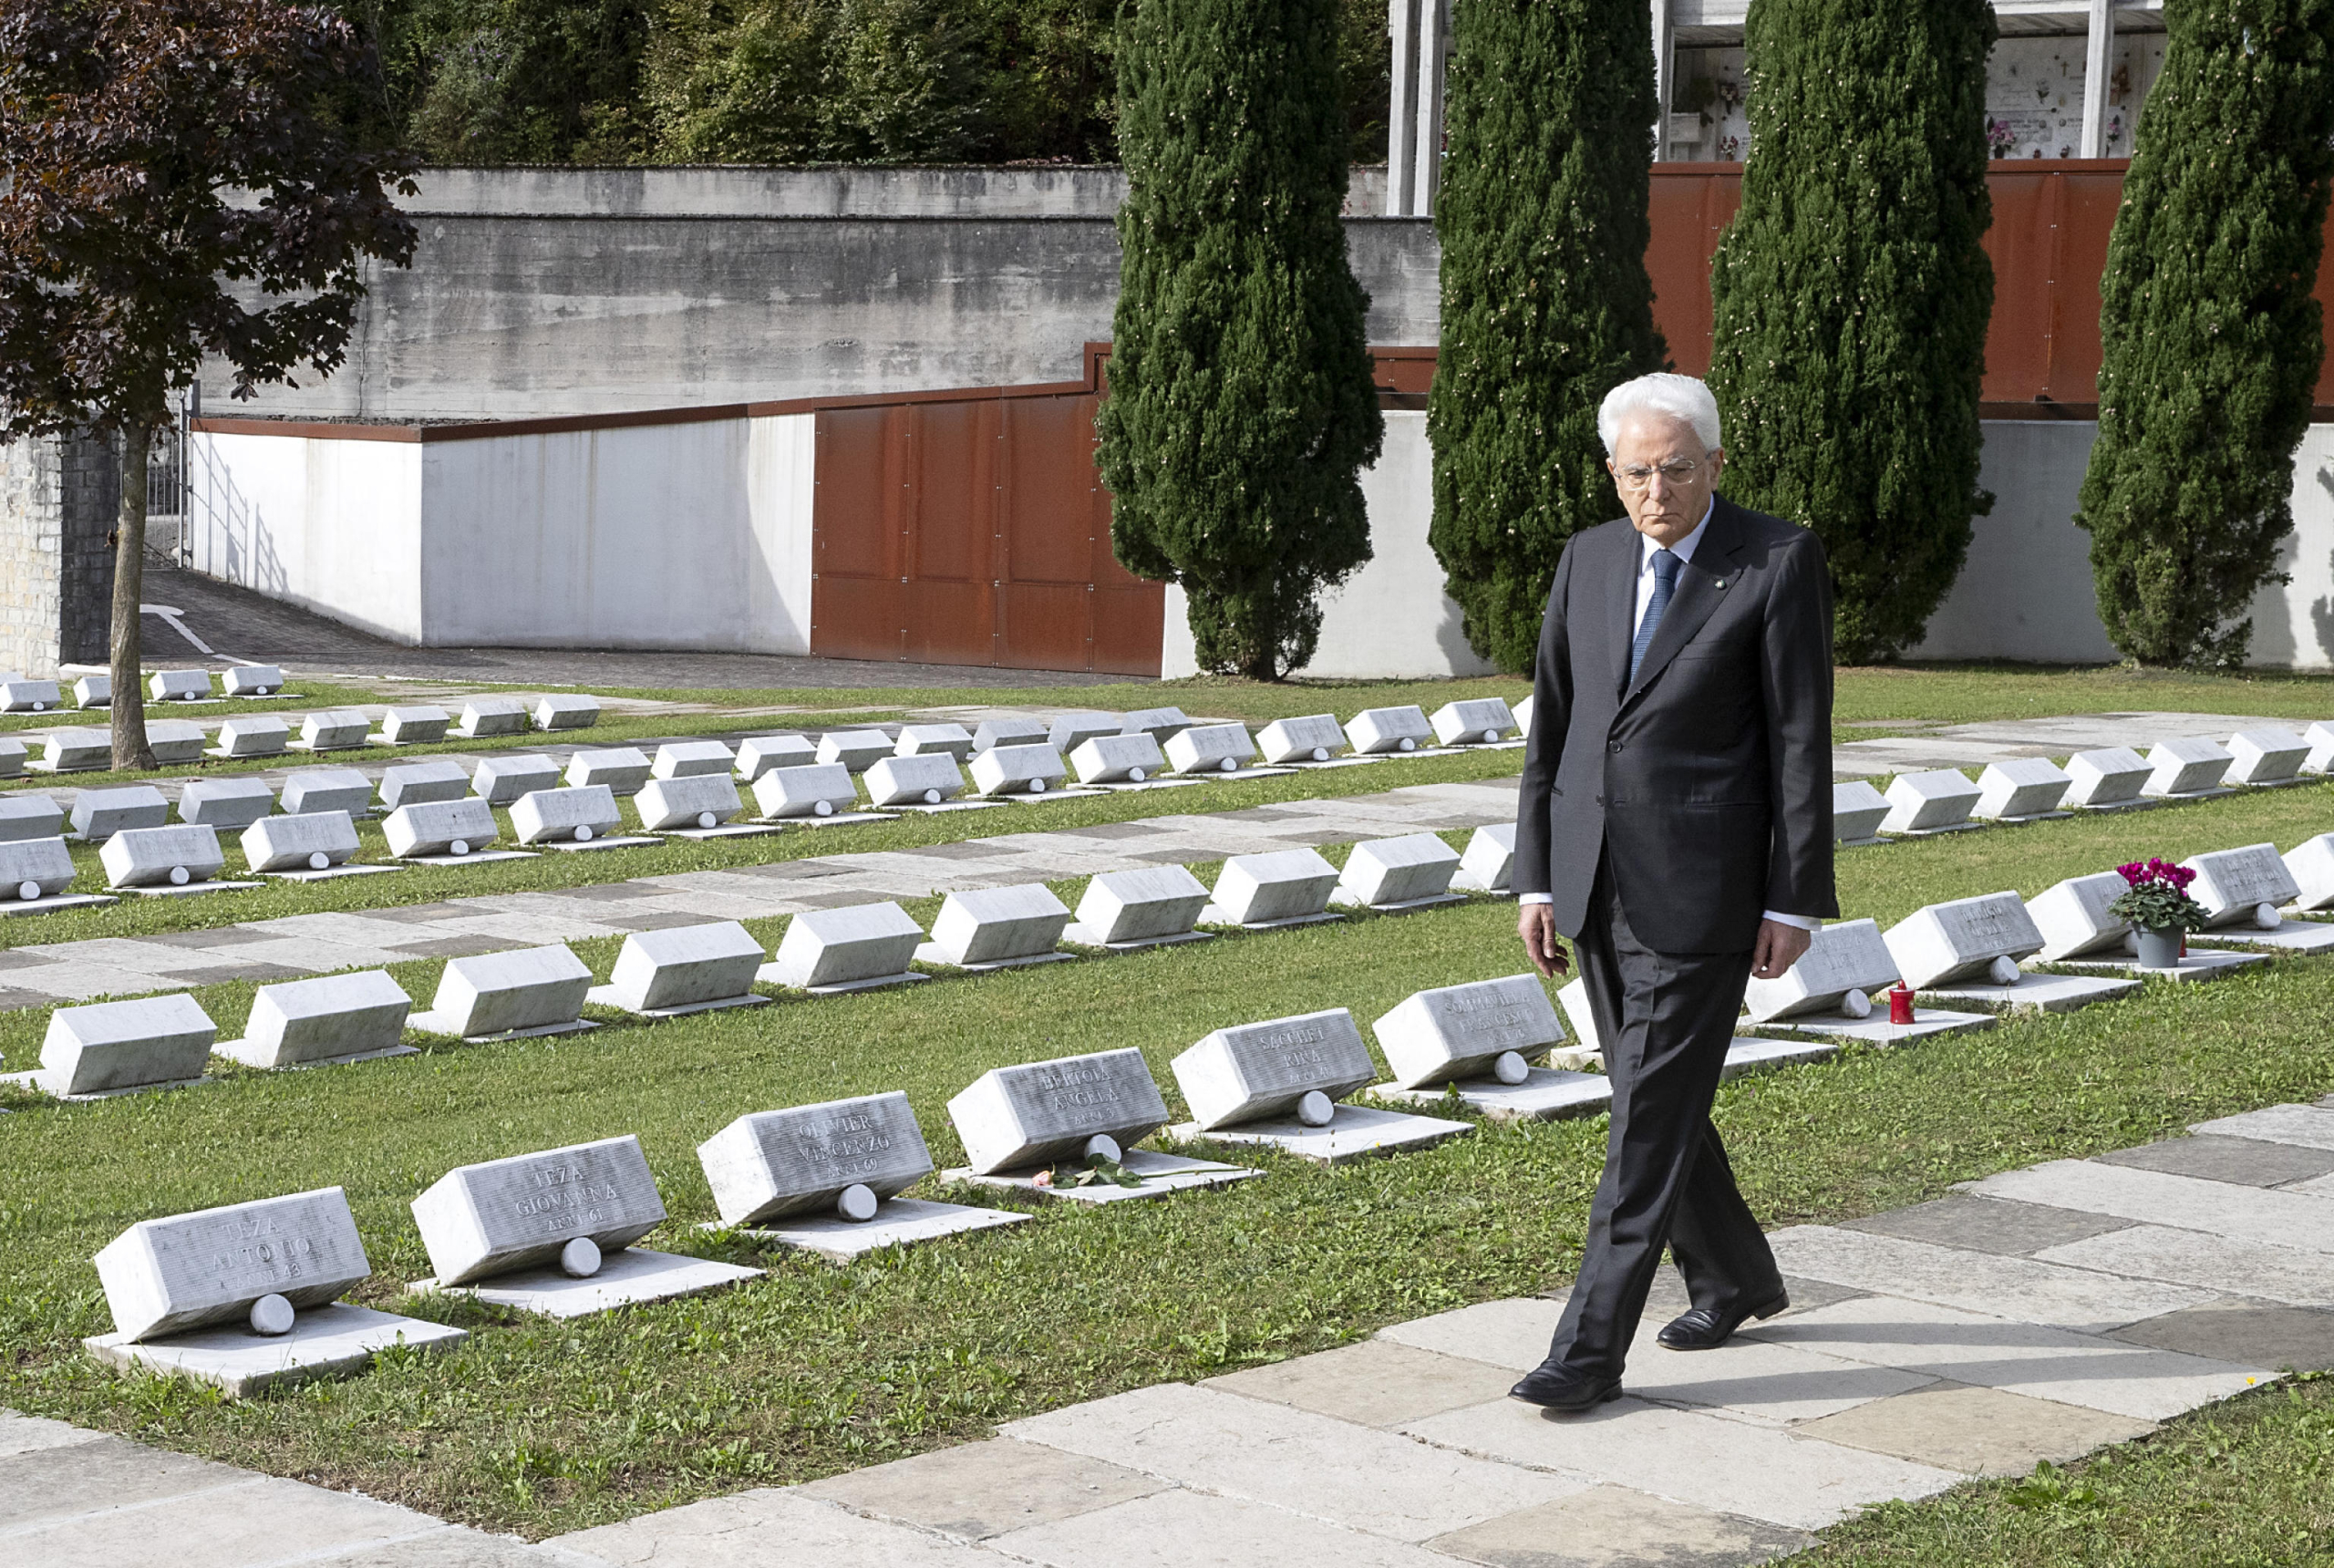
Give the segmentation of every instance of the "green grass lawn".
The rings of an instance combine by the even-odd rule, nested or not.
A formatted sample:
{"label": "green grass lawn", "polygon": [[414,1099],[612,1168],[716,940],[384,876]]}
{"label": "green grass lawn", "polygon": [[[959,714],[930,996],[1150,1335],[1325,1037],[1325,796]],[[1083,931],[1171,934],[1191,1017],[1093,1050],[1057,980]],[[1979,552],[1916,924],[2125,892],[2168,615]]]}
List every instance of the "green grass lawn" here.
{"label": "green grass lawn", "polygon": [[[418,1057],[280,1076],[226,1069],[204,1090],[72,1107],[30,1106],[0,1119],[0,1302],[7,1323],[0,1403],[402,1501],[481,1524],[544,1535],[748,1484],[790,1481],[979,1435],[998,1420],[1125,1388],[1327,1346],[1405,1317],[1563,1283],[1575,1263],[1602,1146],[1602,1121],[1492,1129],[1429,1151],[1333,1171],[1269,1158],[1270,1178],[1219,1194],[1041,1215],[1035,1224],[840,1268],[777,1255],[769,1278],[722,1295],[554,1326],[403,1298],[398,1283],[429,1272],[406,1204],[452,1164],[628,1131],[641,1136],[674,1218],[647,1244],[752,1258],[694,1230],[712,1211],[693,1147],[742,1111],[903,1088],[942,1165],[960,1158],[944,1101],[988,1066],[1126,1045],[1142,1047],[1174,1104],[1168,1058],[1215,1026],[1342,1004],[1366,1024],[1416,988],[1515,972],[1510,906],[1477,903],[821,1002],[804,1001],[547,1041],[436,1048]],[[1998,1169],[2138,1143],[2199,1119],[2334,1089],[2334,965],[2296,959],[2206,987],[2163,987],[2074,1015],[1729,1084],[1719,1110],[1750,1198],[1771,1224],[1842,1217],[1919,1201]],[[138,1218],[330,1183],[346,1187],[376,1269],[358,1299],[470,1323],[473,1339],[442,1357],[394,1358],[367,1376],[234,1405],[180,1384],[107,1376],[78,1356],[74,1340],[108,1326],[88,1256]],[[2097,869],[2115,835],[2138,833],[2151,851],[2294,836],[2326,799],[2313,789],[1858,851],[1842,859],[1849,910],[1889,915],[1933,898]],[[1902,1540],[1951,1528],[1919,1511],[1989,1506],[1977,1487],[1904,1513]],[[202,993],[223,1024],[240,1023],[232,987]],[[35,1022],[23,1016],[0,1036],[13,1057]],[[614,940],[579,948],[604,973]],[[423,992],[433,965],[401,970]]]}

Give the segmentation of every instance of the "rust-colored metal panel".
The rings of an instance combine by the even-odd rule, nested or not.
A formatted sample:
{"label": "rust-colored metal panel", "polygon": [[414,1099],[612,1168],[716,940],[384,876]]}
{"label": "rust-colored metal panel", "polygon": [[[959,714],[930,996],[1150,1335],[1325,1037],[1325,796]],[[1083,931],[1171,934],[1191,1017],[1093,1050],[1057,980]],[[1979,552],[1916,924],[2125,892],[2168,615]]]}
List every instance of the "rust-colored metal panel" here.
{"label": "rust-colored metal panel", "polygon": [[[2059,174],[2057,264],[2051,288],[2051,356],[2048,377],[2037,391],[2053,402],[2088,404],[2097,401],[2097,377],[2103,356],[2100,325],[2101,292],[2112,230],[2120,205],[2123,178],[2121,167],[2109,170],[2088,165]],[[1988,331],[1989,348],[2004,335],[1998,315]]]}
{"label": "rust-colored metal panel", "polygon": [[1982,397],[1990,403],[2029,402],[2050,383],[2061,183],[2049,170],[2019,170],[1994,173],[1989,180],[1994,218],[1984,242],[1995,273],[1994,305],[1987,346]]}
{"label": "rust-colored metal panel", "polygon": [[1095,593],[1087,583],[1011,583],[1001,585],[997,593],[1000,655],[997,662],[1008,668],[1080,670],[1090,669],[1090,615]]}
{"label": "rust-colored metal panel", "polygon": [[1005,409],[1004,527],[1007,542],[1006,580],[1015,584],[1089,583],[1094,491],[1100,483],[1093,459],[1093,397],[1046,397],[1018,400]]}
{"label": "rust-colored metal panel", "polygon": [[1655,294],[1654,315],[1678,371],[1698,376],[1706,372],[1711,357],[1713,311],[1710,270],[1720,235],[1740,206],[1740,165],[1663,164],[1655,166],[1647,197],[1651,232],[1646,261]]}
{"label": "rust-colored metal panel", "polygon": [[897,580],[821,575],[813,581],[812,654],[842,658],[896,661],[904,657],[902,631],[907,621],[905,584]]}
{"label": "rust-colored metal panel", "polygon": [[1137,585],[1123,589],[1098,588],[1090,594],[1091,622],[1093,628],[1091,670],[1157,678],[1161,670],[1164,606],[1163,584],[1131,579]]}
{"label": "rust-colored metal panel", "polygon": [[912,435],[908,576],[917,582],[986,583],[992,580],[992,552],[996,524],[994,399],[949,403],[925,403],[905,410]]}
{"label": "rust-colored metal panel", "polygon": [[829,656],[895,660],[903,657],[902,632],[905,620],[898,500],[899,450],[896,409],[878,407],[821,411],[816,417],[817,467],[813,492],[813,568],[811,650]]}

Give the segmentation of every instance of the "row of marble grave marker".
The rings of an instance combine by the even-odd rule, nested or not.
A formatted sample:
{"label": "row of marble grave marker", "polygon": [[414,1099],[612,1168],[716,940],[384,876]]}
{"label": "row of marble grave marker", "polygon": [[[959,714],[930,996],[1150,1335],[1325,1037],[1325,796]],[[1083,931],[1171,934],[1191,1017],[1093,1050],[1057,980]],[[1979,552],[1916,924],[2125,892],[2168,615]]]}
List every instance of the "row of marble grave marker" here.
{"label": "row of marble grave marker", "polygon": [[1941,769],[1897,775],[1884,793],[1862,779],[1834,785],[1835,835],[1843,844],[1871,844],[1891,837],[1917,837],[1962,830],[1989,823],[2016,823],[2065,817],[2072,810],[2119,810],[2234,794],[2236,787],[2274,788],[2317,780],[2334,771],[2334,724],[2316,723],[2303,736],[2273,727],[2240,732],[2224,745],[2204,738],[2171,738],[2155,744],[2145,756],[2126,748],[2102,748],[2075,753],[2063,769],[2047,758],[2012,759],[1988,764],[1974,783],[1958,769]]}
{"label": "row of marble grave marker", "polygon": [[[391,707],[377,726],[363,709],[320,710],[299,717],[296,736],[285,717],[269,713],[233,717],[219,726],[215,739],[195,722],[155,717],[147,724],[148,743],[159,766],[194,764],[204,758],[249,759],[294,752],[319,753],[374,747],[408,747],[466,738],[586,728],[597,723],[601,708],[597,697],[557,693],[538,697],[532,706],[517,698],[477,698],[463,705],[459,719],[436,706]],[[42,732],[40,757],[32,758],[21,740],[0,737],[0,779],[31,772],[67,773],[108,770],[112,766],[110,732],[94,728],[59,727]],[[209,676],[204,671],[156,673],[158,701],[210,701]],[[22,682],[26,706],[5,711],[39,712],[55,704],[55,682]],[[231,671],[229,696],[281,697],[280,685],[267,691],[236,688]],[[108,706],[109,686],[99,698],[82,707]],[[179,687],[165,698],[159,688],[168,680]],[[0,683],[0,696],[15,688]],[[281,671],[262,672],[281,680]]]}
{"label": "row of marble grave marker", "polygon": [[[1418,992],[1373,1026],[1392,1073],[1383,1083],[1350,1013],[1339,1008],[1215,1030],[1170,1064],[1193,1119],[1169,1130],[1166,1103],[1140,1051],[1130,1047],[992,1068],[947,1103],[968,1163],[941,1180],[1089,1204],[1228,1185],[1264,1174],[1256,1169],[1135,1146],[1150,1137],[1267,1147],[1324,1164],[1428,1146],[1472,1131],[1472,1123],[1348,1102],[1363,1088],[1396,1105],[1476,1089],[1511,1097],[1497,1115],[1542,1118],[1591,1113],[1610,1102],[1603,1078],[1530,1066],[1565,1040],[1564,1026],[1539,981],[1528,975]],[[206,1379],[240,1397],[275,1383],[360,1368],[384,1347],[451,1345],[463,1331],[340,1302],[371,1270],[343,1191],[330,1188],[138,1222],[94,1259],[116,1328],[84,1344],[107,1363]],[[463,1166],[445,1173],[410,1204],[434,1274],[411,1285],[563,1318],[719,1289],[763,1271],[637,1247],[668,1215],[637,1138],[627,1135]],[[876,1249],[1027,1222],[1028,1213],[902,1197],[935,1168],[907,1096],[895,1091],[741,1115],[697,1148],[719,1219],[704,1226],[844,1262]]]}

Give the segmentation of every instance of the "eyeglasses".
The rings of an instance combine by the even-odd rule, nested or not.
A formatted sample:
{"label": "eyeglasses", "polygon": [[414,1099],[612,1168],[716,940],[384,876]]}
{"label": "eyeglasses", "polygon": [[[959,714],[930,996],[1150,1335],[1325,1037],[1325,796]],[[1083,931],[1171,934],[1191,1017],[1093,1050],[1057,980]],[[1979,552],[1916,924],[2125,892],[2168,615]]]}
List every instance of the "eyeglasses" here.
{"label": "eyeglasses", "polygon": [[1679,459],[1662,463],[1656,468],[1640,465],[1619,466],[1613,471],[1621,489],[1638,493],[1647,489],[1657,471],[1671,486],[1682,486],[1695,479],[1702,464],[1697,459]]}

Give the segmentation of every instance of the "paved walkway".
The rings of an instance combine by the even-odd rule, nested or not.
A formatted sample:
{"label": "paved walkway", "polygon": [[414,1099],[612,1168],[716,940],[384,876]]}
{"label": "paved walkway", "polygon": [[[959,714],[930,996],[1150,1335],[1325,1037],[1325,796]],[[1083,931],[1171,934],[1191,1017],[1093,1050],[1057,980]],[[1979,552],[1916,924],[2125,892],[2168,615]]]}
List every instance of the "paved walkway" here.
{"label": "paved walkway", "polygon": [[1164,1384],[1009,1423],[994,1438],[793,1488],[754,1490],[526,1546],[357,1498],[171,1455],[54,1424],[0,1417],[0,1554],[28,1568],[248,1568],[299,1563],[381,1568],[996,1568],[1030,1563],[1055,1568],[1425,1568],[1469,1563],[1505,1568],[1720,1568],[1790,1553],[1862,1505],[2068,1460],[2294,1367],[2334,1366],[2334,1098],[2199,1124],[2189,1138],[1996,1175],[1947,1198],[1834,1227],[1796,1226],[1773,1233],[1794,1305],[1719,1351],[1689,1357],[1658,1349],[1650,1331],[1684,1303],[1675,1274],[1664,1274],[1619,1400],[1586,1417],[1554,1418],[1504,1398],[1507,1385],[1543,1356],[1562,1296],[1499,1301],[1396,1326],[1358,1344],[1189,1385]]}
{"label": "paved walkway", "polygon": [[[1507,779],[1408,787],[1376,794],[1290,802],[1203,815],[1178,814],[1079,828],[1006,832],[995,837],[904,850],[803,859],[560,889],[357,911],[303,914],[194,931],[27,945],[0,951],[0,1011],[245,979],[263,983],[428,957],[450,957],[725,919],[761,918],[886,899],[923,898],[956,891],[1083,876],[1146,864],[1200,862],[1232,855],[1382,837],[1424,830],[1462,829],[1513,820],[1516,779]],[[982,812],[1004,828],[1043,821],[1046,802],[1017,802]],[[1162,800],[1206,792],[1202,787],[1159,792]]]}
{"label": "paved walkway", "polygon": [[1988,763],[2022,758],[2063,757],[2079,750],[2122,747],[2145,753],[2156,743],[2170,738],[2202,737],[2225,744],[2236,732],[2260,727],[2304,731],[2308,721],[2224,714],[2138,711],[2077,715],[1945,726],[1890,726],[1916,729],[1918,733],[1834,744],[1833,770],[1836,779],[1863,778],[1935,769],[1967,769],[1974,774]]}

